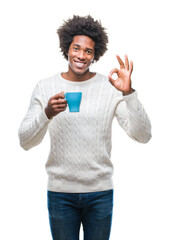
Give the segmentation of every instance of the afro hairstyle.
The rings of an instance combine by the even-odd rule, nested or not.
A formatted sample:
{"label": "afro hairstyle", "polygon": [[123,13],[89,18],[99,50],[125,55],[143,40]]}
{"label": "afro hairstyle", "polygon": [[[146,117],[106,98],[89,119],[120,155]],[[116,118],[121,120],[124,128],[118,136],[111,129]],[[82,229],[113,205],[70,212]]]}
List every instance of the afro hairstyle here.
{"label": "afro hairstyle", "polygon": [[73,40],[74,36],[80,35],[84,35],[87,36],[92,39],[95,43],[95,50],[94,61],[98,61],[101,56],[103,56],[107,49],[108,37],[105,31],[105,27],[102,27],[101,22],[96,20],[96,21],[89,15],[85,17],[82,17],[74,15],[72,19],[69,18],[66,22],[65,20],[64,23],[61,27],[57,29],[57,31],[59,38],[59,45],[64,58],[68,60],[68,56],[67,54],[69,50],[69,48]]}

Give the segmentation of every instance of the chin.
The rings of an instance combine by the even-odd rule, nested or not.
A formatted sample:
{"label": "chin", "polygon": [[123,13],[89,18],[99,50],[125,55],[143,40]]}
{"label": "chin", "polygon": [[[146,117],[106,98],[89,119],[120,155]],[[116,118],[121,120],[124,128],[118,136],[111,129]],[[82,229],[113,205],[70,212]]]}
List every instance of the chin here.
{"label": "chin", "polygon": [[80,75],[84,75],[88,70],[89,69],[83,70],[78,70],[72,69],[75,74]]}

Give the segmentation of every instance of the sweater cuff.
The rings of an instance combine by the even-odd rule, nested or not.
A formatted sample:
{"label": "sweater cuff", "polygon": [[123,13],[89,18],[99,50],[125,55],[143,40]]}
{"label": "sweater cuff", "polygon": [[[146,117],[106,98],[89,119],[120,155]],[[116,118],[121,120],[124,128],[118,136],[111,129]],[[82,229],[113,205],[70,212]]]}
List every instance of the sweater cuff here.
{"label": "sweater cuff", "polygon": [[51,120],[50,118],[49,120],[45,113],[44,109],[43,109],[38,116],[37,120],[40,126],[41,127],[42,127],[46,124],[48,124]]}
{"label": "sweater cuff", "polygon": [[126,102],[133,101],[137,98],[137,94],[136,89],[134,92],[127,95],[123,95],[123,98]]}
{"label": "sweater cuff", "polygon": [[126,103],[132,104],[131,103],[133,104],[137,99],[138,98],[136,90],[134,92],[128,95],[123,95],[123,99],[127,102]]}

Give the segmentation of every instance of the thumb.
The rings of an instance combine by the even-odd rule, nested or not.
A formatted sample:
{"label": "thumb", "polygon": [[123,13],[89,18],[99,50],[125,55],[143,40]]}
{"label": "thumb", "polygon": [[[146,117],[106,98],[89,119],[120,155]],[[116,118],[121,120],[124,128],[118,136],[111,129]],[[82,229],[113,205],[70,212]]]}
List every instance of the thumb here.
{"label": "thumb", "polygon": [[109,80],[112,85],[115,85],[115,81],[116,81],[113,77],[112,79],[112,75],[115,73],[118,74],[119,70],[117,68],[113,68],[115,69],[111,70],[108,76]]}
{"label": "thumb", "polygon": [[111,76],[115,73],[117,73],[118,75],[119,69],[115,68],[114,69],[110,71],[109,76]]}

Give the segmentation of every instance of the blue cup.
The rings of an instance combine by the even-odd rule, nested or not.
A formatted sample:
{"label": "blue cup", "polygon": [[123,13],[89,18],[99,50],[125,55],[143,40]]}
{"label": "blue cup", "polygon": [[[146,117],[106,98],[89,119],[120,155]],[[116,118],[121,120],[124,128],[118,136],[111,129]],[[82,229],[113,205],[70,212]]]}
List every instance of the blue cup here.
{"label": "blue cup", "polygon": [[64,94],[65,96],[65,98],[67,102],[69,107],[69,111],[72,112],[79,112],[80,105],[82,96],[82,92],[68,92]]}

